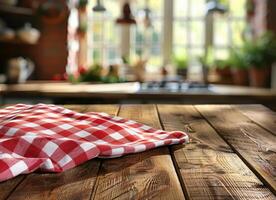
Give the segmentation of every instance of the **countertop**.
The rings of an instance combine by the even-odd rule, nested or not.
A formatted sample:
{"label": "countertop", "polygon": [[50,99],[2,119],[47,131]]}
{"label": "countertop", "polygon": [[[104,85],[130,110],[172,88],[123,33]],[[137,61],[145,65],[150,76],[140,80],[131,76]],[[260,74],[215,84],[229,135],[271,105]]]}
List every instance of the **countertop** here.
{"label": "countertop", "polygon": [[276,102],[276,90],[235,86],[217,85],[208,85],[208,87],[197,87],[189,88],[184,85],[179,90],[178,86],[172,86],[165,88],[157,88],[136,82],[128,83],[106,84],[72,84],[65,82],[44,82],[35,81],[22,84],[16,84],[12,85],[0,84],[0,93],[2,97],[29,98],[38,98],[36,97],[55,99],[71,99],[75,100],[82,99],[95,100],[93,99],[111,100],[115,100],[119,101],[124,100],[131,100],[154,101],[160,100],[165,101],[171,101],[191,103],[213,102],[226,103],[271,103]]}

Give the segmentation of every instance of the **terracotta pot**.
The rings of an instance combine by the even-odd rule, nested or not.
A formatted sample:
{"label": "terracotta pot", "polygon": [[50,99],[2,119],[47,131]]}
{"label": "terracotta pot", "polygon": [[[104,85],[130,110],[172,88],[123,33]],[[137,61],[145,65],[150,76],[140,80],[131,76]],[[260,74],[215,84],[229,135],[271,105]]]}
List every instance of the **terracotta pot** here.
{"label": "terracotta pot", "polygon": [[232,75],[231,71],[229,67],[224,68],[223,69],[221,68],[216,68],[216,72],[220,77],[224,78],[224,77],[228,78],[232,76]]}
{"label": "terracotta pot", "polygon": [[234,84],[237,85],[244,85],[244,86],[249,84],[249,80],[248,71],[247,69],[232,69],[231,72],[232,70],[232,75]]}
{"label": "terracotta pot", "polygon": [[270,82],[270,76],[269,78],[270,72],[270,67],[265,67],[261,68],[251,67],[249,71],[250,85],[254,87],[268,87]]}

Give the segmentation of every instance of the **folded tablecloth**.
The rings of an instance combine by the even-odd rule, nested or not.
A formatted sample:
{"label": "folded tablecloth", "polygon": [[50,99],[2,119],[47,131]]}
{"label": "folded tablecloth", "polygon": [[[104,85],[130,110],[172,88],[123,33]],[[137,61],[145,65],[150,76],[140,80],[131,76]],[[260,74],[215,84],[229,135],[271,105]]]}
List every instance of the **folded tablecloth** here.
{"label": "folded tablecloth", "polygon": [[103,113],[90,112],[85,114],[76,112],[59,106],[42,104],[32,105],[18,104],[0,110],[0,181],[6,180],[21,174],[26,174],[38,170],[49,172],[61,172],[76,166],[86,161],[96,157],[118,157],[127,154],[140,152],[165,145],[184,143],[188,142],[188,137],[186,133],[178,131],[170,132],[155,129],[146,125],[129,120]]}

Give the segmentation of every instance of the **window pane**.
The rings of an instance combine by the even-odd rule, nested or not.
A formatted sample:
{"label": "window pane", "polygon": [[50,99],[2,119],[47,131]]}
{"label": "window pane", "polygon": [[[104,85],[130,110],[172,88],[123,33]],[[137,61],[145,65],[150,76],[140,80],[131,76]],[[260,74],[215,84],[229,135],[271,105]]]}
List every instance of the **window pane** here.
{"label": "window pane", "polygon": [[[148,63],[149,67],[155,66],[160,67],[162,59],[162,52],[161,52],[163,29],[162,31],[163,23],[163,0],[150,0],[148,5],[151,11],[152,20],[152,27],[145,27],[142,20],[138,20],[136,26],[131,27],[131,57],[134,58],[141,55],[149,59]],[[136,13],[143,12],[143,9],[146,8],[146,1],[140,0],[136,0],[134,5],[136,5]]]}
{"label": "window pane", "polygon": [[106,41],[110,44],[118,44],[119,41],[117,40],[119,39],[118,34],[119,36],[118,32],[118,28],[115,26],[114,25],[114,21],[107,21],[105,24]]}
{"label": "window pane", "polygon": [[229,50],[226,48],[216,48],[214,51],[215,56],[214,54],[215,59],[227,59],[227,58],[229,55]]}
{"label": "window pane", "polygon": [[232,37],[233,42],[233,46],[241,46],[243,43],[243,33],[245,29],[246,25],[245,21],[235,21],[231,23],[232,29],[232,30],[236,30],[233,33]]}
{"label": "window pane", "polygon": [[90,33],[93,35],[93,41],[96,42],[102,41],[103,37],[103,26],[101,21],[94,21],[94,23],[92,25],[92,29]]}
{"label": "window pane", "polygon": [[243,17],[245,16],[245,12],[246,0],[230,0],[230,12],[232,16],[238,16]]}
{"label": "window pane", "polygon": [[[159,17],[163,16],[163,0],[149,0],[149,7],[150,7],[153,14],[153,17]],[[142,0],[138,0],[140,1]]]}
{"label": "window pane", "polygon": [[119,52],[115,49],[117,48],[109,48],[108,51],[108,60],[112,62],[116,62],[114,61],[116,60],[118,56],[117,52]]}
{"label": "window pane", "polygon": [[174,16],[177,17],[187,17],[188,15],[187,10],[188,12],[188,0],[175,0],[174,3]]}
{"label": "window pane", "polygon": [[[174,53],[181,51],[179,49],[186,49],[189,56],[193,57],[193,58],[204,54],[205,34],[205,24],[206,4],[207,0],[174,0],[174,31],[173,35]],[[242,33],[245,26],[245,4],[246,0],[224,0],[220,2],[223,2],[229,8],[227,14],[223,16],[219,15],[214,16],[214,45],[216,49],[216,55],[221,58],[226,57],[228,53],[227,47],[234,45],[238,45],[238,46],[242,44]]]}
{"label": "window pane", "polygon": [[154,26],[152,32],[152,45],[156,46],[160,45],[158,46],[161,46],[162,32],[162,22],[160,21],[156,21],[154,24]]}
{"label": "window pane", "polygon": [[191,48],[189,54],[190,52],[190,54],[192,57],[192,59],[198,59],[198,57],[202,57],[200,56],[204,55],[204,47],[203,46],[201,47],[195,48]]}
{"label": "window pane", "polygon": [[[205,37],[205,24],[204,26],[205,20],[204,20],[206,5],[206,0],[175,0],[174,11],[174,26],[173,34],[174,54],[180,53],[184,49],[188,56],[195,57],[200,53],[203,52]],[[179,8],[181,5],[186,7],[185,11]]]}
{"label": "window pane", "polygon": [[204,17],[206,12],[206,0],[192,0],[192,1],[190,0],[191,6],[190,4],[191,12],[191,16],[194,17]]}
{"label": "window pane", "polygon": [[175,21],[174,24],[174,33],[173,37],[174,41],[173,43],[179,45],[183,45],[187,44],[187,23],[184,21]]}
{"label": "window pane", "polygon": [[227,46],[229,41],[228,38],[228,26],[226,20],[226,18],[222,17],[218,18],[217,17],[214,23],[214,40],[215,46]]}
{"label": "window pane", "polygon": [[[160,55],[154,56],[156,55],[152,55],[148,62],[148,66],[149,68],[156,67],[156,69],[160,68],[162,65],[162,57]],[[158,50],[153,50],[156,51],[160,51]]]}
{"label": "window pane", "polygon": [[95,63],[100,63],[101,61],[101,56],[102,54],[100,49],[93,49],[92,54],[92,58]]}
{"label": "window pane", "polygon": [[117,55],[116,52],[118,52],[118,46],[120,37],[118,37],[118,30],[117,26],[115,22],[116,18],[120,15],[121,9],[119,2],[115,0],[106,0],[102,2],[106,8],[106,12],[101,13],[93,12],[92,9],[96,4],[96,1],[87,1],[89,2],[87,10],[88,12],[88,55],[92,55],[89,59],[90,65],[94,62],[103,63],[109,63],[113,61]]}
{"label": "window pane", "polygon": [[186,46],[176,45],[174,47],[174,52],[173,52],[175,56],[179,56],[186,55],[187,57],[187,47]]}
{"label": "window pane", "polygon": [[191,40],[192,38],[191,44],[194,45],[202,45],[202,47],[204,43],[205,33],[204,35],[205,29],[204,22],[202,21],[193,21],[190,23],[191,33]]}
{"label": "window pane", "polygon": [[[109,18],[113,18],[119,16],[121,12],[121,8],[119,4],[118,0],[104,0],[103,3],[106,8],[106,12],[109,14],[107,15],[111,17]],[[97,1],[89,1],[92,2],[94,3],[95,6],[96,2]]]}

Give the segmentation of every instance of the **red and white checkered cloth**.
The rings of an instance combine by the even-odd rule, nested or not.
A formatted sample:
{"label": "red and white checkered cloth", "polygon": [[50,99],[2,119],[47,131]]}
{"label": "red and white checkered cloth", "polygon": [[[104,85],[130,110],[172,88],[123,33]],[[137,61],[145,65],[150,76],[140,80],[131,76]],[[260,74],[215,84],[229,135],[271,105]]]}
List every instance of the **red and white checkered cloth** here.
{"label": "red and white checkered cloth", "polygon": [[86,161],[96,157],[106,157],[108,158],[121,156],[127,154],[140,152],[157,147],[165,145],[184,143],[188,141],[188,137],[186,133],[178,131],[172,132],[167,132],[162,130],[158,130],[131,120],[127,120],[120,117],[110,116],[104,113],[98,113],[92,112],[84,114],[73,111],[54,105],[47,105],[43,104],[31,105],[18,104],[0,110],[0,182],[22,174],[30,173],[38,169],[48,172],[61,172],[78,165]]}

